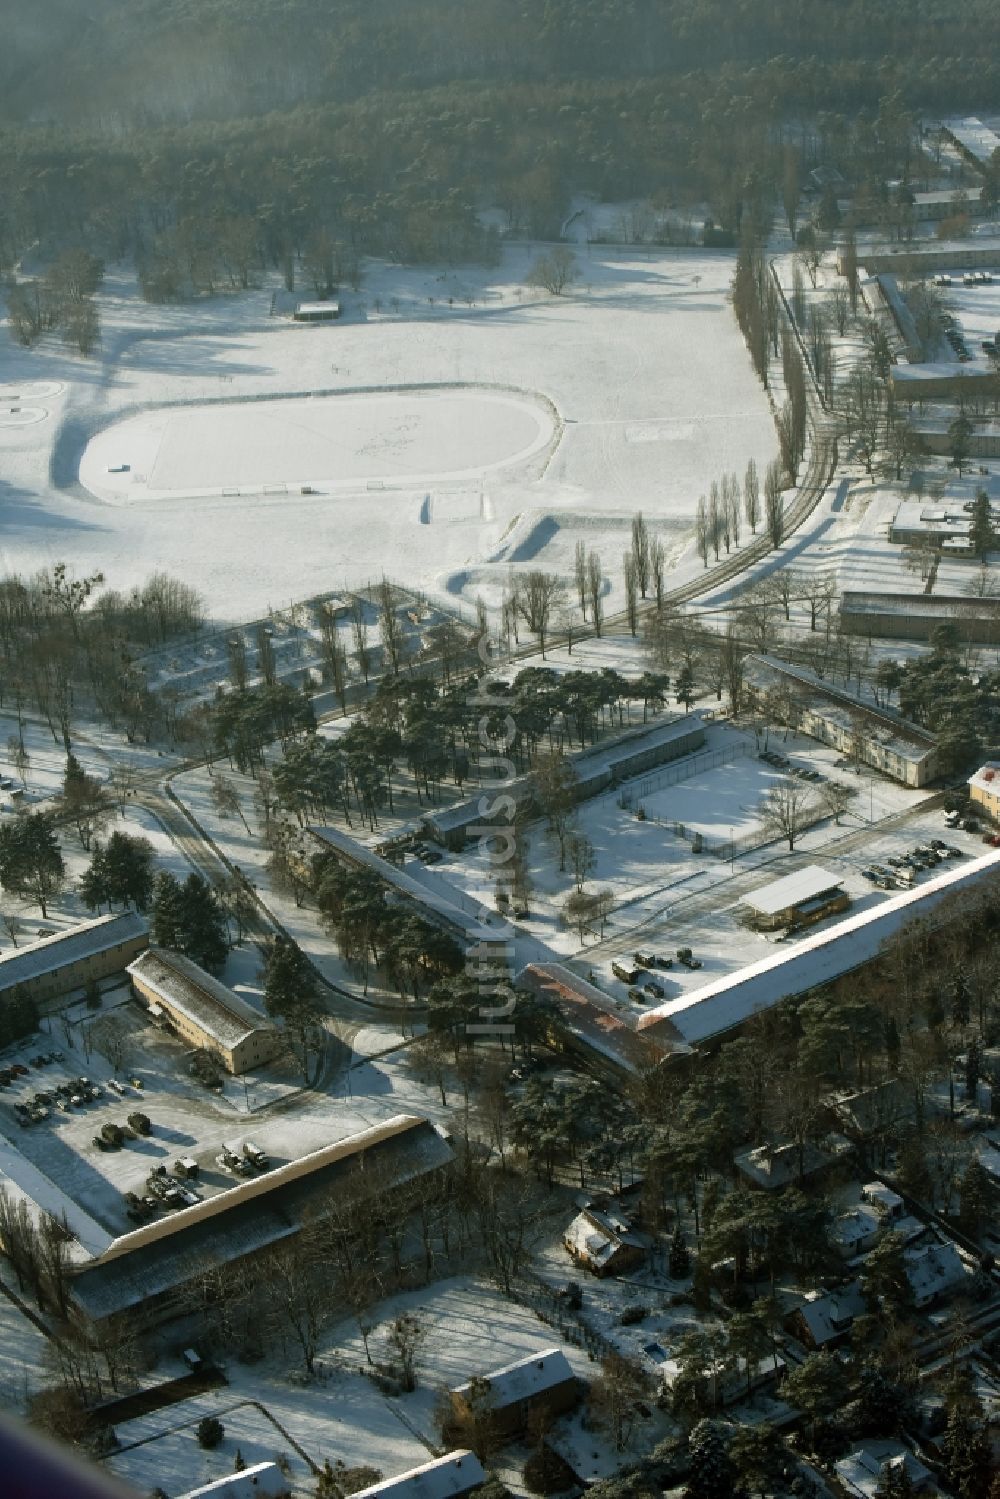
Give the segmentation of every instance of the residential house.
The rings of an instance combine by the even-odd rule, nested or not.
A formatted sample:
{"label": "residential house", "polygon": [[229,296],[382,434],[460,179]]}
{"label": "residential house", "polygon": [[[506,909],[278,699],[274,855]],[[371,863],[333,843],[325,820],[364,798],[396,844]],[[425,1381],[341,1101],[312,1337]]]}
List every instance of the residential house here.
{"label": "residential house", "polygon": [[956,1246],[949,1240],[906,1249],[903,1255],[905,1271],[912,1290],[914,1304],[917,1309],[925,1308],[956,1293],[967,1286],[971,1272]]}
{"label": "residential house", "polygon": [[523,1431],[532,1412],[540,1409],[551,1415],[560,1414],[573,1408],[581,1397],[581,1383],[574,1374],[565,1353],[559,1348],[551,1347],[534,1353],[483,1376],[480,1380],[467,1382],[449,1391],[455,1428],[461,1431],[471,1431],[487,1412],[497,1436],[510,1437]]}
{"label": "residential house", "polygon": [[895,1441],[868,1441],[848,1456],[835,1463],[834,1470],[844,1489],[852,1499],[879,1499],[886,1489],[887,1475],[891,1470],[905,1470],[913,1492],[920,1493],[935,1487],[933,1475],[903,1444]]}
{"label": "residential house", "polygon": [[638,1265],[645,1258],[646,1247],[641,1237],[634,1233],[628,1220],[615,1210],[602,1210],[591,1206],[582,1210],[572,1221],[563,1234],[563,1244],[575,1262],[599,1277],[624,1273]]}
{"label": "residential house", "polygon": [[468,1449],[457,1449],[441,1457],[358,1491],[353,1499],[461,1499],[486,1482],[488,1477],[478,1457]]}
{"label": "residential house", "polygon": [[865,1314],[868,1307],[857,1280],[833,1291],[808,1293],[802,1304],[789,1313],[785,1320],[786,1330],[812,1351],[834,1346],[847,1337],[856,1318]]}

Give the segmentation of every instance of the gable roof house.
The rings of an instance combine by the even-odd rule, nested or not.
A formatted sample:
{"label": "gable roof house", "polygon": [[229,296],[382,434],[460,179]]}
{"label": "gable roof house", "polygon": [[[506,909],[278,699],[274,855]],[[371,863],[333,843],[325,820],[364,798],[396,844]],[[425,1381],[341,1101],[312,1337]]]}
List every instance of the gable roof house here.
{"label": "gable roof house", "polygon": [[583,1266],[597,1276],[620,1274],[638,1265],[645,1257],[646,1249],[643,1240],[633,1232],[628,1221],[613,1210],[606,1211],[590,1206],[585,1208],[573,1219],[563,1234],[563,1245],[576,1263]]}
{"label": "gable roof house", "polygon": [[455,1426],[460,1430],[472,1430],[483,1413],[478,1397],[480,1387],[484,1389],[487,1405],[496,1433],[501,1436],[511,1436],[523,1430],[532,1411],[542,1409],[553,1415],[567,1411],[578,1403],[581,1393],[581,1383],[574,1374],[564,1351],[559,1348],[551,1347],[532,1354],[483,1376],[481,1380],[467,1382],[449,1391]]}

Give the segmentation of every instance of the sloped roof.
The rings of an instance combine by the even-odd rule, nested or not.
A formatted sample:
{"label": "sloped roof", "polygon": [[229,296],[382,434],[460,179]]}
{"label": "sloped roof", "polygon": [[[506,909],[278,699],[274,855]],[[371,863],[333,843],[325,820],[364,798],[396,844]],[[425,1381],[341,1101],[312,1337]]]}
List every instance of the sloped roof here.
{"label": "sloped roof", "polygon": [[[502,1410],[526,1399],[530,1399],[576,1379],[563,1349],[552,1347],[534,1353],[483,1376],[489,1385],[492,1408]],[[467,1382],[453,1389],[453,1394],[465,1396],[470,1392],[471,1384]]]}
{"label": "sloped roof", "polygon": [[780,952],[655,1007],[638,1020],[638,1034],[656,1040],[662,1035],[668,1043],[679,1040],[695,1045],[740,1026],[756,1013],[766,1011],[790,996],[802,994],[854,970],[876,957],[885,942],[912,920],[925,915],[947,897],[962,894],[979,881],[1000,875],[1000,851],[996,851],[948,870],[920,886],[901,893],[787,947]]}
{"label": "sloped roof", "polygon": [[350,1136],[254,1178],[115,1239],[102,1255],[73,1278],[72,1295],[92,1318],[104,1317],[186,1283],[210,1264],[227,1264],[298,1232],[303,1219],[324,1197],[346,1203],[358,1180],[370,1179],[379,1190],[389,1190],[448,1163],[454,1158],[450,1146],[430,1122],[421,1116],[395,1115],[382,1124]]}
{"label": "sloped roof", "polygon": [[158,995],[163,1002],[183,1014],[224,1048],[231,1049],[256,1031],[274,1029],[269,1021],[232,990],[185,956],[166,949],[151,947],[128,965],[127,971]]}
{"label": "sloped roof", "polygon": [[463,1494],[487,1481],[487,1475],[478,1457],[470,1450],[456,1449],[450,1453],[391,1478],[365,1488],[354,1495],[354,1499],[449,1499],[453,1496]]}
{"label": "sloped roof", "polygon": [[11,952],[0,956],[0,992],[60,970],[134,940],[145,938],[149,930],[147,920],[137,912],[128,912],[104,915]]}

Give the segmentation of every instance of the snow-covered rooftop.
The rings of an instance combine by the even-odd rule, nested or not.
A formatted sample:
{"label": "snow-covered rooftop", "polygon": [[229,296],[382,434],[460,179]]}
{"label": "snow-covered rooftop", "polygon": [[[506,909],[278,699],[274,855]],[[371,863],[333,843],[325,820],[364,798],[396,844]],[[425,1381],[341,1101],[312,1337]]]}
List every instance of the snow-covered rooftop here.
{"label": "snow-covered rooftop", "polygon": [[[491,1408],[499,1411],[575,1380],[573,1372],[565,1353],[560,1348],[552,1347],[537,1352],[483,1376],[489,1386]],[[453,1389],[454,1395],[465,1396],[470,1392],[471,1384],[467,1382]]]}
{"label": "snow-covered rooftop", "polygon": [[185,956],[165,949],[151,947],[127,966],[127,972],[159,996],[164,1002],[184,1015],[203,1030],[207,1036],[226,1048],[232,1048],[254,1032],[271,1028],[266,1020],[237,994]]}
{"label": "snow-covered rooftop", "polygon": [[844,1335],[855,1318],[865,1314],[868,1307],[857,1281],[835,1291],[808,1296],[797,1310],[808,1331],[813,1344],[818,1348]]}
{"label": "snow-covered rooftop", "polygon": [[181,1495],[179,1499],[277,1499],[288,1492],[288,1481],[276,1463],[271,1461],[265,1461],[245,1467],[242,1471],[226,1475]]}
{"label": "snow-covered rooftop", "polygon": [[762,916],[773,916],[839,888],[843,883],[843,878],[817,865],[810,865],[801,870],[764,886],[744,897],[742,903],[748,905]]}
{"label": "snow-covered rooftop", "polygon": [[487,1475],[478,1457],[468,1449],[457,1449],[443,1456],[391,1478],[362,1489],[355,1494],[354,1499],[455,1499],[487,1481]]}
{"label": "snow-covered rooftop", "polygon": [[144,938],[148,933],[148,923],[138,912],[129,912],[104,915],[0,957],[0,991],[63,969],[137,939]]}
{"label": "snow-covered rooftop", "polygon": [[995,796],[1000,794],[1000,762],[986,762],[969,778],[968,785],[973,788],[990,793]]}
{"label": "snow-covered rooftop", "polygon": [[116,1238],[95,1264],[87,1267],[73,1280],[73,1296],[92,1319],[104,1318],[185,1283],[204,1271],[206,1263],[226,1265],[297,1232],[305,1215],[326,1198],[346,1201],[358,1163],[370,1164],[371,1189],[389,1190],[422,1174],[448,1165],[453,1157],[449,1144],[426,1118],[402,1114],[234,1186],[222,1193]]}
{"label": "snow-covered rooftop", "polygon": [[950,869],[920,887],[896,895],[821,932],[814,933],[781,952],[654,1008],[638,1021],[639,1036],[662,1029],[667,1037],[695,1045],[743,1024],[756,1013],[768,1010],[789,996],[804,993],[857,968],[876,957],[886,941],[913,919],[925,915],[947,897],[965,892],[980,881],[1000,875],[1000,851],[995,850],[961,867]]}
{"label": "snow-covered rooftop", "polygon": [[995,150],[1000,149],[1000,135],[978,117],[970,115],[963,117],[950,117],[942,121],[942,126],[962,147],[979,160],[985,162],[989,160]]}

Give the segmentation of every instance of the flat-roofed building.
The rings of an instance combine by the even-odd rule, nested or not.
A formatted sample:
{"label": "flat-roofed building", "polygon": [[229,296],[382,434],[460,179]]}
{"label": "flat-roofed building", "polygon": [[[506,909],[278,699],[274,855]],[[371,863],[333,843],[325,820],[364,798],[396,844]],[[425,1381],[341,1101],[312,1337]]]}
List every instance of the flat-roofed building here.
{"label": "flat-roofed building", "polygon": [[298,304],[293,313],[293,319],[298,322],[311,323],[327,322],[339,319],[341,312],[340,304],[336,301],[321,301],[317,302],[303,302]]}
{"label": "flat-roofed building", "polygon": [[281,1033],[237,994],[183,955],[164,949],[151,947],[127,967],[135,993],[145,1001],[153,1019],[164,1020],[181,1038],[196,1048],[210,1050],[221,1060],[229,1072],[237,1076],[271,1061],[282,1051],[284,1043]]}
{"label": "flat-roofed building", "polygon": [[842,888],[844,878],[816,865],[810,866],[764,886],[742,898],[741,904],[750,911],[752,923],[757,929],[770,931],[786,927],[810,924],[828,915],[848,909],[849,898]]}
{"label": "flat-roofed building", "polygon": [[424,1191],[451,1167],[454,1153],[441,1132],[425,1117],[397,1114],[378,1125],[346,1137],[171,1214],[112,1239],[93,1259],[72,1271],[70,1302],[80,1319],[93,1325],[126,1314],[135,1325],[152,1326],[192,1315],[190,1289],[211,1267],[237,1282],[247,1264],[297,1236],[307,1224],[314,1226],[326,1217],[335,1218],[339,1232],[347,1233],[404,1189],[419,1181]]}
{"label": "flat-roofed building", "polygon": [[124,970],[149,944],[149,930],[147,920],[137,912],[104,915],[0,956],[0,997],[14,988],[41,1004]]}

